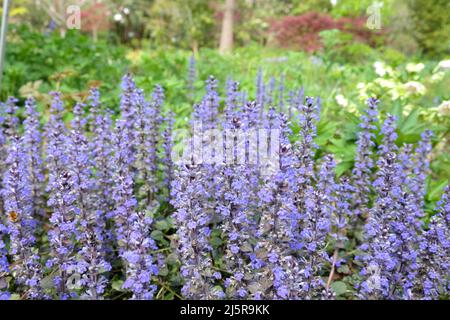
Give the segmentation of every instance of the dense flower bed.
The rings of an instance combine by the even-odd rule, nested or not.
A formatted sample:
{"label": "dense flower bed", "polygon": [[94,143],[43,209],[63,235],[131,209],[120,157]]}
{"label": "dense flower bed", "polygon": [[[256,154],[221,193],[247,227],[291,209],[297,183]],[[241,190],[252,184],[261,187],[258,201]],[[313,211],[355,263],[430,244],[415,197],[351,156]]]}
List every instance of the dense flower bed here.
{"label": "dense flower bed", "polygon": [[[156,86],[149,102],[129,74],[123,80],[119,116],[102,107],[98,90],[92,89],[86,104],[75,104],[70,125],[64,122],[65,111],[60,93],[53,93],[50,115],[43,128],[33,99],[26,100],[25,119],[21,124],[16,98],[9,98],[2,106],[0,121],[1,172],[0,269],[0,297],[28,299],[95,299],[112,298],[151,299],[160,296],[162,270],[167,269],[168,260],[176,260],[180,268],[174,271],[182,280],[181,286],[167,289],[177,295],[189,299],[332,299],[338,296],[357,299],[434,299],[448,297],[450,266],[450,211],[448,186],[431,219],[427,219],[424,209],[425,181],[428,175],[432,133],[425,130],[418,145],[396,146],[396,118],[390,115],[380,124],[376,98],[368,98],[366,113],[362,116],[354,168],[351,173],[335,178],[333,154],[322,154],[314,142],[320,111],[320,98],[304,97],[302,90],[285,98],[283,84],[276,89],[257,80],[256,101],[250,101],[237,83],[229,80],[222,109],[215,78],[208,79],[206,96],[194,108],[192,124],[201,126],[201,132],[215,132],[216,142],[187,134],[187,146],[198,142],[202,150],[213,150],[212,162],[192,155],[186,162],[173,163],[173,115],[161,113],[164,97],[162,87]],[[250,136],[257,130],[277,130],[280,143],[274,146],[278,169],[267,175],[262,161],[250,162],[251,150]],[[163,237],[170,239],[170,247],[161,249],[161,234],[155,234],[162,210],[175,223]],[[241,144],[233,140],[231,153],[225,132],[241,132]],[[241,162],[235,160],[240,147],[242,154]],[[346,291],[338,290],[345,279]]]}

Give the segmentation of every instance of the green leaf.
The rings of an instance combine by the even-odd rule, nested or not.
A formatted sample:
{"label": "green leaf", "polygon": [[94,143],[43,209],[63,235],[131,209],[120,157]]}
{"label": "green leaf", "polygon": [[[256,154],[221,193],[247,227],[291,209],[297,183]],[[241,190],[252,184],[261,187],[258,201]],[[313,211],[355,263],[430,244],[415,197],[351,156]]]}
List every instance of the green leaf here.
{"label": "green leaf", "polygon": [[345,283],[341,281],[336,281],[331,284],[331,287],[332,289],[338,296],[343,294],[347,292],[347,287]]}
{"label": "green leaf", "polygon": [[166,258],[166,263],[170,265],[172,265],[176,263],[177,263],[178,259],[177,255],[174,253],[170,253]]}
{"label": "green leaf", "polygon": [[341,266],[336,270],[340,273],[346,274],[350,274],[351,273],[349,267],[347,265],[343,265]]}
{"label": "green leaf", "polygon": [[213,236],[210,241],[211,245],[216,248],[217,247],[219,247],[223,242],[221,238],[217,236]]}
{"label": "green leaf", "polygon": [[13,294],[11,294],[10,299],[11,300],[20,300],[20,295],[15,293]]}
{"label": "green leaf", "polygon": [[165,266],[159,270],[158,275],[161,276],[167,276],[169,273],[169,269]]}
{"label": "green leaf", "polygon": [[40,284],[43,289],[50,289],[54,287],[53,278],[52,276],[46,276],[48,277],[44,277],[41,281]]}
{"label": "green leaf", "polygon": [[437,182],[437,183],[432,186],[431,186],[430,190],[427,195],[427,199],[430,201],[435,201],[439,200],[444,189],[448,184],[448,179],[444,179]]}
{"label": "green leaf", "polygon": [[405,134],[409,134],[417,132],[419,128],[423,128],[424,124],[419,123],[418,120],[419,113],[421,109],[420,108],[416,108],[410,113],[402,123],[400,127],[400,131]]}
{"label": "green leaf", "polygon": [[124,282],[123,280],[116,280],[112,281],[112,289],[118,291],[122,291],[122,287]]}
{"label": "green leaf", "polygon": [[353,161],[345,161],[340,163],[336,166],[335,170],[337,177],[339,177],[346,172],[346,171],[351,169],[353,165]]}
{"label": "green leaf", "polygon": [[164,239],[164,235],[162,231],[158,230],[155,230],[151,232],[151,236],[154,240],[161,241]]}
{"label": "green leaf", "polygon": [[170,229],[170,227],[169,223],[165,220],[159,220],[155,222],[155,227],[156,229],[166,231]]}

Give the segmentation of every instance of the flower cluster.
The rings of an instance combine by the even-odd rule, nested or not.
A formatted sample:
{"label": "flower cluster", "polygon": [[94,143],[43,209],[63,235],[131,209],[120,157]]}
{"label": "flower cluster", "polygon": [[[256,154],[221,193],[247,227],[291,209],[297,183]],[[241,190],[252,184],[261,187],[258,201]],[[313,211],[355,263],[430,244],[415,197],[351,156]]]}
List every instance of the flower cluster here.
{"label": "flower cluster", "polygon": [[[434,211],[426,200],[433,135],[426,129],[416,145],[398,143],[397,117],[378,112],[379,99],[369,97],[356,138],[356,152],[353,168],[338,177],[335,173],[340,157],[324,152],[316,143],[320,125],[321,99],[304,95],[303,89],[285,89],[284,77],[266,80],[261,69],[257,75],[254,101],[231,77],[226,84],[226,96],[222,97],[218,81],[212,76],[207,79],[205,95],[194,107],[190,129],[181,143],[174,139],[175,113],[164,111],[164,89],[157,85],[148,99],[129,74],[124,75],[118,113],[101,104],[99,89],[92,88],[88,97],[71,108],[65,105],[60,93],[54,91],[48,115],[41,114],[35,100],[27,98],[23,113],[17,99],[9,98],[0,108],[0,299],[147,299],[173,297],[192,299],[436,299],[449,297],[450,284],[450,227],[449,186]],[[195,61],[191,58],[188,87],[191,99],[195,98]],[[172,149],[185,148],[181,162],[172,157]]]}
{"label": "flower cluster", "polygon": [[[202,102],[198,104],[193,121],[204,128],[202,139],[194,134],[185,144],[202,148],[197,154],[191,150],[190,162],[176,167],[171,199],[177,229],[176,246],[181,265],[181,275],[185,281],[181,292],[186,298],[203,299],[223,298],[240,299],[330,299],[336,296],[333,282],[346,276],[336,271],[342,266],[356,270],[352,280],[354,294],[347,297],[366,299],[413,299],[436,298],[448,295],[449,278],[448,189],[429,225],[425,223],[427,215],[424,206],[432,133],[426,130],[417,145],[397,145],[397,118],[388,114],[383,124],[379,124],[378,99],[367,99],[367,110],[361,118],[354,169],[337,179],[334,172],[336,162],[332,155],[326,154],[316,160],[321,153],[315,142],[320,111],[320,98],[304,97],[302,91],[287,102],[289,116],[272,106],[275,84],[265,85],[261,71],[257,75],[256,101],[242,101],[236,98],[244,94],[235,82],[228,80],[223,116],[217,114],[219,98],[213,78],[207,80],[207,92]],[[261,130],[280,130],[279,142],[276,146],[277,170],[266,176],[263,163],[250,161],[252,157],[261,158],[266,146]],[[215,152],[221,155],[212,162],[205,156],[211,149],[211,128],[219,129],[212,141],[226,141],[215,145]],[[357,255],[345,251],[355,242]],[[251,136],[257,131],[257,147],[252,146]],[[292,124],[298,128],[298,137],[291,132]],[[280,84],[278,96],[282,99],[284,87]],[[234,144],[225,143],[234,138]],[[354,236],[361,231],[362,237]],[[237,136],[229,132],[240,132]]]}
{"label": "flower cluster", "polygon": [[161,110],[164,99],[162,88],[157,86],[150,102],[146,101],[144,94],[135,84],[130,74],[123,78],[120,113],[113,122],[114,112],[102,106],[98,89],[93,88],[85,103],[78,103],[73,107],[71,123],[65,122],[67,112],[60,93],[54,91],[48,121],[41,127],[41,116],[33,99],[25,100],[25,121],[20,122],[18,100],[10,97],[1,107],[0,145],[2,152],[1,172],[3,177],[1,182],[0,257],[0,297],[7,300],[13,293],[22,299],[102,299],[111,294],[113,280],[121,286],[114,285],[116,291],[123,291],[122,295],[134,299],[152,299],[156,288],[153,277],[158,275],[158,262],[152,252],[157,249],[156,242],[150,237],[153,221],[150,206],[160,193],[167,193],[173,174],[171,159],[165,157],[170,156],[172,121],[165,121]]}

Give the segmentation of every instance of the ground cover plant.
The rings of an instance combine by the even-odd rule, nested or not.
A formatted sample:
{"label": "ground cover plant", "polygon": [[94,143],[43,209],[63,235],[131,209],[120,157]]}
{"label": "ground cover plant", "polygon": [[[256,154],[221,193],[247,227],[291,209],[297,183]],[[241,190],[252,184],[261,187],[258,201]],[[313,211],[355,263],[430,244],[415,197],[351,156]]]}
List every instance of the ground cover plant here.
{"label": "ground cover plant", "polygon": [[[49,114],[44,124],[32,97],[25,101],[26,118],[21,114],[18,100],[11,97],[2,103],[0,140],[1,150],[0,291],[3,299],[381,299],[432,299],[449,298],[450,214],[448,185],[435,207],[426,198],[434,133],[424,129],[416,144],[400,142],[397,116],[379,112],[380,100],[371,94],[361,115],[355,143],[356,153],[352,166],[336,172],[342,161],[319,143],[321,126],[321,98],[307,96],[303,88],[287,88],[282,80],[277,87],[272,80],[266,83],[260,70],[253,91],[241,90],[238,83],[231,79],[226,82],[225,94],[219,95],[219,83],[213,76],[207,79],[205,96],[195,101],[190,128],[200,125],[201,139],[189,130],[180,135],[174,130],[174,115],[163,107],[166,92],[157,84],[148,99],[129,74],[123,76],[119,106],[113,109],[102,104],[99,89],[91,89],[88,97],[68,111],[60,92],[52,92]],[[265,145],[276,157],[276,170],[267,173],[268,162],[252,160],[252,134],[269,131],[279,132],[279,143],[274,145],[258,134],[258,146]],[[194,147],[186,161],[175,161],[174,153],[183,145],[200,145],[201,158]],[[192,60],[191,76],[195,74]]]}

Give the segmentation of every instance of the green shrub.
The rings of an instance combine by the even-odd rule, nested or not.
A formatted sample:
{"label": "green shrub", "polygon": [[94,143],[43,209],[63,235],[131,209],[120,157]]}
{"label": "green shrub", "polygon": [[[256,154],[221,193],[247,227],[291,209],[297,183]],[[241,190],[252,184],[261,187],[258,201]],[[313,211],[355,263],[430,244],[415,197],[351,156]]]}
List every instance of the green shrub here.
{"label": "green shrub", "polygon": [[14,26],[10,27],[5,59],[4,76],[2,84],[1,98],[5,99],[8,95],[20,96],[19,90],[22,86],[41,80],[39,91],[44,92],[60,88],[69,93],[79,93],[87,90],[89,83],[97,83],[109,90],[116,89],[118,82],[126,69],[126,62],[124,58],[125,49],[111,45],[103,41],[93,43],[90,38],[77,30],[73,30],[67,33],[64,39],[56,33],[44,34],[32,31],[26,26]]}
{"label": "green shrub", "polygon": [[450,52],[450,2],[447,0],[436,0],[432,1],[426,0],[408,0],[408,5],[411,17],[411,27],[413,31],[413,34],[420,47],[425,54],[441,56]]}
{"label": "green shrub", "polygon": [[361,42],[355,42],[352,34],[347,33],[335,29],[331,30],[326,30],[319,33],[324,46],[324,57],[334,62],[355,64],[356,63],[362,63],[375,55],[373,48],[366,44]]}

